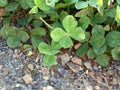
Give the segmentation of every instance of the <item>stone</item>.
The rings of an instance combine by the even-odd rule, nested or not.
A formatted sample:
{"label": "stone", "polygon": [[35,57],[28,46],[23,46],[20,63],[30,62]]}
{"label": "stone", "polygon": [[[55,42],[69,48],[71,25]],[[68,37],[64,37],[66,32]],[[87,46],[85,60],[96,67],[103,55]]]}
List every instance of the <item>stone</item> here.
{"label": "stone", "polygon": [[70,58],[68,54],[66,53],[67,54],[60,55],[59,58],[61,59],[62,63],[62,65],[64,65],[70,61]]}
{"label": "stone", "polygon": [[84,64],[87,69],[92,69],[91,64],[90,62],[85,62]]}
{"label": "stone", "polygon": [[43,79],[47,81],[51,78],[50,77],[46,75],[47,76],[43,76]]}
{"label": "stone", "polygon": [[26,84],[28,84],[32,83],[33,79],[32,78],[29,74],[27,74],[22,77],[22,78]]}
{"label": "stone", "polygon": [[3,67],[3,65],[0,65],[0,71]]}
{"label": "stone", "polygon": [[47,87],[43,87],[43,90],[55,90],[54,87],[50,86],[45,86]]}
{"label": "stone", "polygon": [[71,60],[73,63],[78,65],[83,66],[82,61],[81,59],[77,57],[73,57]]}
{"label": "stone", "polygon": [[28,64],[28,68],[33,71],[34,69],[34,65],[32,64]]}
{"label": "stone", "polygon": [[100,85],[99,87],[98,85],[94,87],[94,90],[100,90]]}
{"label": "stone", "polygon": [[70,63],[67,63],[67,65],[74,73],[78,73],[78,72],[83,70],[84,69],[80,66],[72,63],[73,62],[68,62]]}

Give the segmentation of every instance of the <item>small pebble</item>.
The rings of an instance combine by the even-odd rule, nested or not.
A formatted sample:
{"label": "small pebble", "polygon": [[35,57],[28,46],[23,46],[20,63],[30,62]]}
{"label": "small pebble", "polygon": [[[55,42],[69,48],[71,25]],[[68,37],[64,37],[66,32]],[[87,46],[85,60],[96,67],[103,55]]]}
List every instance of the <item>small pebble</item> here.
{"label": "small pebble", "polygon": [[28,68],[31,70],[34,70],[34,68],[33,64],[28,64]]}
{"label": "small pebble", "polygon": [[51,78],[48,76],[43,76],[43,79],[47,81]]}
{"label": "small pebble", "polygon": [[3,65],[0,65],[0,71],[3,67]]}
{"label": "small pebble", "polygon": [[28,74],[25,75],[21,78],[24,80],[26,84],[28,84],[32,83],[33,80],[32,77]]}
{"label": "small pebble", "polygon": [[43,87],[43,90],[55,90],[54,87],[50,86],[46,86],[48,87]]}
{"label": "small pebble", "polygon": [[98,85],[94,87],[94,90],[100,90],[100,87]]}

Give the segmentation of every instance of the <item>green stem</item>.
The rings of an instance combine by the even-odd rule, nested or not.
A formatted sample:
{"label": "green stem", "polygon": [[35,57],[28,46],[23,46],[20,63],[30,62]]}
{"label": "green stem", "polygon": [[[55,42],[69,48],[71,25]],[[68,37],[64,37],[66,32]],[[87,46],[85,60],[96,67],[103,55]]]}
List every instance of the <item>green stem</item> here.
{"label": "green stem", "polygon": [[41,16],[40,19],[46,26],[47,26],[51,29],[54,29],[51,25],[46,22]]}

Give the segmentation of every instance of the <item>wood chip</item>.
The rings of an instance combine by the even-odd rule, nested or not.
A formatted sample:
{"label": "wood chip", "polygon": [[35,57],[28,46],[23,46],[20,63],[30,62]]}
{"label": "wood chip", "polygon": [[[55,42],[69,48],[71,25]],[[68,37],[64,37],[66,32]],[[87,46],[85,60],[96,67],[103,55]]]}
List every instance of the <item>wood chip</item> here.
{"label": "wood chip", "polygon": [[60,55],[59,58],[61,59],[62,63],[62,65],[64,65],[70,61],[70,58],[68,54],[62,54],[64,55]]}
{"label": "wood chip", "polygon": [[82,61],[81,59],[77,57],[73,57],[71,61],[75,64],[82,66],[83,66]]}
{"label": "wood chip", "polygon": [[26,75],[22,77],[22,78],[26,84],[28,84],[32,83],[33,79],[32,78],[29,74],[26,74]]}
{"label": "wood chip", "polygon": [[78,49],[81,45],[81,43],[76,43],[78,44],[74,45],[74,49]]}
{"label": "wood chip", "polygon": [[85,62],[84,64],[87,69],[92,69],[91,64],[90,62]]}
{"label": "wood chip", "polygon": [[73,62],[68,62],[70,63],[67,63],[68,67],[75,73],[79,73],[78,72],[83,70],[84,69],[80,66],[72,63]]}

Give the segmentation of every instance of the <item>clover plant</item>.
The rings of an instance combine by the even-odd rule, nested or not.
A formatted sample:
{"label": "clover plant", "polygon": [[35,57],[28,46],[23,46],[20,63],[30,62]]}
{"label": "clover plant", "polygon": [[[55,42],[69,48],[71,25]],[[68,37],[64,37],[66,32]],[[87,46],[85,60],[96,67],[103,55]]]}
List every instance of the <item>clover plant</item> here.
{"label": "clover plant", "polygon": [[82,45],[76,49],[78,50],[75,50],[76,54],[80,57],[85,56],[89,59],[92,60],[96,60],[97,63],[103,66],[107,66],[111,60],[120,60],[120,6],[120,0],[9,0],[11,1],[5,0],[0,0],[0,16],[4,16],[2,22],[3,26],[1,30],[0,31],[1,36],[6,39],[8,46],[13,48],[18,47],[22,45],[24,50],[25,49],[29,48],[38,49],[40,53],[44,54],[43,60],[43,64],[47,66],[51,66],[57,63],[57,59],[56,54],[59,54],[63,49],[61,48],[66,48],[72,50],[74,50],[69,48],[73,48],[76,43],[80,43]]}

